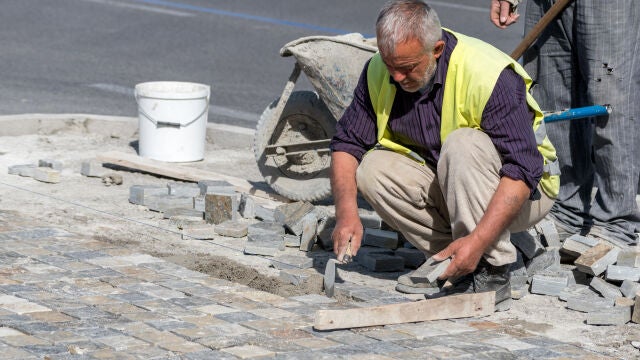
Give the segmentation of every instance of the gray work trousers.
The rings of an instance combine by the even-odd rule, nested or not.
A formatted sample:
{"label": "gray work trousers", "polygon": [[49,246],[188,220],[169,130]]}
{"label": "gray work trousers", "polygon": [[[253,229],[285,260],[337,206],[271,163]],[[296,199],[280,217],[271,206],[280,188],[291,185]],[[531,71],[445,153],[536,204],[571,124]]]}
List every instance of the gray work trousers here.
{"label": "gray work trousers", "polygon": [[[640,212],[635,200],[640,177],[640,0],[579,0],[571,3],[558,18],[551,23],[523,57],[525,68],[536,82],[531,92],[543,110],[548,111],[599,104],[611,104],[611,115],[594,118],[550,123],[546,126],[548,136],[556,148],[562,172],[560,194],[550,214],[567,230],[575,232],[594,230],[630,243],[635,243],[637,239],[634,233],[640,231]],[[529,31],[555,1],[549,0],[527,0],[525,31]],[[592,198],[593,187],[598,190]]]}
{"label": "gray work trousers", "polygon": [[[452,131],[443,145],[437,170],[419,163],[403,155],[387,150],[374,150],[367,153],[358,167],[356,177],[359,191],[386,223],[403,234],[406,239],[429,256],[443,249],[455,239],[468,235],[476,226],[486,211],[500,180],[499,172],[502,166],[499,154],[488,136],[483,132],[467,128]],[[510,232],[524,231],[542,219],[549,211],[554,201],[543,193],[539,186],[542,199],[526,202],[513,222],[485,252],[483,256],[489,263],[497,266],[516,262],[516,250],[510,241]]]}

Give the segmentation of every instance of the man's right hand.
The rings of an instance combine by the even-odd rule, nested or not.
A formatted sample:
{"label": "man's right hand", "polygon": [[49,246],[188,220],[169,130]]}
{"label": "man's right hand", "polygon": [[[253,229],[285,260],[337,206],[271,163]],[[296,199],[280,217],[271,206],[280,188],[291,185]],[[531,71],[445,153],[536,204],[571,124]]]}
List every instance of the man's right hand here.
{"label": "man's right hand", "polygon": [[496,26],[503,29],[517,21],[520,15],[516,12],[514,12],[514,8],[510,2],[505,0],[491,0],[490,15],[491,22]]}
{"label": "man's right hand", "polygon": [[335,227],[332,233],[333,247],[335,253],[338,261],[342,262],[347,251],[349,248],[350,255],[355,256],[360,247],[363,235],[363,227],[359,218],[356,214],[355,218],[351,216],[338,219]]}

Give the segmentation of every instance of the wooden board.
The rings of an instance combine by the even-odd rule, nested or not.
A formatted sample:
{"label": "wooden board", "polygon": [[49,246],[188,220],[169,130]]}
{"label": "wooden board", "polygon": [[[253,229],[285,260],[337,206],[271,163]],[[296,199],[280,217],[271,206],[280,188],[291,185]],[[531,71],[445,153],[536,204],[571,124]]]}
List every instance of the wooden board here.
{"label": "wooden board", "polygon": [[96,159],[102,162],[159,175],[170,178],[186,181],[197,182],[201,180],[223,180],[228,182],[234,186],[236,191],[251,194],[255,196],[272,200],[283,202],[289,202],[290,200],[280,195],[268,192],[258,189],[251,183],[247,180],[206,170],[199,169],[143,158],[139,156],[116,151],[112,151],[101,154]]}
{"label": "wooden board", "polygon": [[495,292],[490,292],[454,295],[438,298],[407,303],[393,304],[374,307],[339,310],[320,310],[316,312],[314,327],[317,330],[330,330],[394,324],[435,320],[482,316],[493,314],[495,310]]}

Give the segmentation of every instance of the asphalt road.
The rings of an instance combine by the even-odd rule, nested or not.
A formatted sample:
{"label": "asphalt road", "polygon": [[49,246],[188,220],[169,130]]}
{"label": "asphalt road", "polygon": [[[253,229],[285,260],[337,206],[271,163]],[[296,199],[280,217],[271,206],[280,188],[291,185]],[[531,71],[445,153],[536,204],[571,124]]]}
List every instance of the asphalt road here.
{"label": "asphalt road", "polygon": [[[221,1],[211,0],[16,0],[4,2],[0,14],[0,68],[3,83],[0,87],[0,115],[35,113],[85,113],[124,116],[137,116],[137,106],[132,92],[136,84],[149,81],[188,81],[211,85],[209,121],[254,128],[259,115],[269,103],[280,95],[293,66],[294,59],[279,57],[279,49],[286,43],[300,37],[315,35],[333,35],[358,32],[372,37],[376,13],[385,0],[332,0],[316,1],[282,0]],[[514,49],[522,37],[522,23],[502,32],[488,21],[488,1],[467,0],[449,1],[431,1],[444,26],[485,40],[508,52]],[[304,77],[295,89],[311,89]]]}

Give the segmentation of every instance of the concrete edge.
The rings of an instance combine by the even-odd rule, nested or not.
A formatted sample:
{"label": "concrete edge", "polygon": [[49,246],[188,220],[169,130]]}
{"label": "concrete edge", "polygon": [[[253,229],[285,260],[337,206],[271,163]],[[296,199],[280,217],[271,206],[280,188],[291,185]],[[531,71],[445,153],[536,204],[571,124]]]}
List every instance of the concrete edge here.
{"label": "concrete edge", "polygon": [[[0,136],[16,136],[34,134],[47,135],[54,134],[64,131],[73,131],[99,134],[112,137],[136,139],[138,135],[138,117],[115,116],[79,113],[81,114],[24,114],[0,116]],[[208,143],[230,148],[249,148],[253,145],[254,129],[224,124],[208,123],[206,138]]]}

